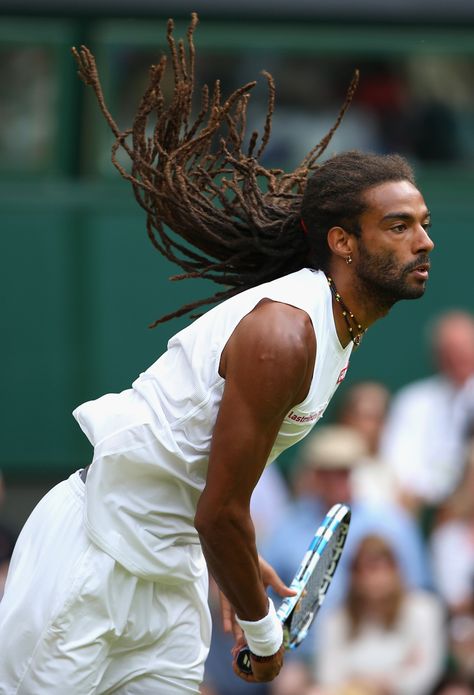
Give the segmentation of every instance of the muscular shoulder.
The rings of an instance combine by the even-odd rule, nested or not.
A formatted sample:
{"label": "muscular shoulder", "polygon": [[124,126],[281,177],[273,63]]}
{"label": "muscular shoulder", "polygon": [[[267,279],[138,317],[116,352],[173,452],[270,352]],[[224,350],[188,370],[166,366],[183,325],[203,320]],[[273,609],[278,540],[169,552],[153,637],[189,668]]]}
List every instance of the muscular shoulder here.
{"label": "muscular shoulder", "polygon": [[243,369],[250,378],[258,379],[262,383],[265,379],[270,382],[276,377],[287,389],[288,395],[293,404],[303,399],[309,387],[314,367],[316,352],[316,338],[310,318],[304,311],[293,306],[268,300],[264,300],[239,323],[225,347],[221,362],[221,375],[226,378],[237,372],[241,374]]}
{"label": "muscular shoulder", "polygon": [[228,347],[238,346],[252,353],[256,359],[291,359],[304,362],[314,356],[316,344],[316,338],[310,318],[303,310],[287,304],[263,299],[255,309],[245,316],[236,328],[228,343]]}

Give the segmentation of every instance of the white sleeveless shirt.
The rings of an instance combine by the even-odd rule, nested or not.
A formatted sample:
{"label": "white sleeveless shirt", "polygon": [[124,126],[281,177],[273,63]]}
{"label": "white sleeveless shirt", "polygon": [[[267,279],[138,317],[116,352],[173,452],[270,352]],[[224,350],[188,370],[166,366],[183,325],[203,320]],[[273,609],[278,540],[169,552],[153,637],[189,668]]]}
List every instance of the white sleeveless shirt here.
{"label": "white sleeveless shirt", "polygon": [[[119,394],[109,394],[79,406],[73,414],[94,447],[94,459],[86,481],[85,524],[91,539],[130,571],[143,578],[171,583],[192,579],[204,570],[198,536],[193,523],[197,502],[205,484],[212,435],[225,383],[218,371],[222,352],[236,325],[264,298],[298,307],[309,315],[316,333],[317,353],[312,382],[306,399],[287,414],[277,436],[268,461],[273,460],[284,450],[304,437],[323,414],[338,385],[345,376],[353,343],[344,348],[340,345],[334,323],[331,294],[325,275],[320,271],[302,270],[242,292],[212,309],[169,340],[166,352],[125,391]],[[236,422],[236,439],[240,433]]]}

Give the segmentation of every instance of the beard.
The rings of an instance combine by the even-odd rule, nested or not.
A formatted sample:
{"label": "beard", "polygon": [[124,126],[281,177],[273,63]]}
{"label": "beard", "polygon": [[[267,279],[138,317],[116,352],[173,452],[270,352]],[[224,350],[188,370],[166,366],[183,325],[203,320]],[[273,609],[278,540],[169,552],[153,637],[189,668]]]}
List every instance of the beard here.
{"label": "beard", "polygon": [[395,261],[392,253],[383,251],[376,253],[370,253],[362,240],[358,238],[359,257],[356,270],[359,285],[364,294],[377,304],[382,309],[388,309],[398,301],[406,299],[416,299],[422,296],[425,291],[426,281],[417,281],[409,275],[419,265],[429,263],[428,255],[424,253],[420,254],[415,260],[404,265]]}

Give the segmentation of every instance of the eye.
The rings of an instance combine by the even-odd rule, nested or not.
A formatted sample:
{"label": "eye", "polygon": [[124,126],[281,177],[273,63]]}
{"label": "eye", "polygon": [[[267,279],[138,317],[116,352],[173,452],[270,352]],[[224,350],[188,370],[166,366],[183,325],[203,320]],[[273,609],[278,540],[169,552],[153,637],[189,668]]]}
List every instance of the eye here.
{"label": "eye", "polygon": [[433,222],[429,221],[422,225],[425,231],[428,233],[432,226],[432,223]]}
{"label": "eye", "polygon": [[406,228],[407,228],[405,223],[398,223],[400,224],[393,225],[391,228],[391,230],[395,232],[400,233],[406,230]]}

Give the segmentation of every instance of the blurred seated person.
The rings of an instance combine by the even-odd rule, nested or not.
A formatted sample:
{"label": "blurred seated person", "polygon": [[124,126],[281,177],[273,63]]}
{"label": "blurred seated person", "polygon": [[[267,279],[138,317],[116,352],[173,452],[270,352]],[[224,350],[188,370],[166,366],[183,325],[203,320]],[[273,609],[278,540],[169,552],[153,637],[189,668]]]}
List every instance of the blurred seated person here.
{"label": "blurred seated person", "polygon": [[367,452],[363,460],[352,472],[352,483],[354,498],[379,503],[387,502],[392,503],[398,503],[400,495],[397,479],[393,470],[383,458],[380,451],[380,442],[388,411],[390,397],[390,393],[386,386],[381,383],[373,381],[366,381],[354,384],[347,389],[339,406],[337,419],[338,423],[352,428],[364,437],[367,448]]}
{"label": "blurred seated person", "polygon": [[443,502],[454,490],[462,473],[461,453],[464,445],[465,434],[459,424],[458,402],[462,397],[464,388],[474,374],[474,317],[467,312],[456,310],[442,315],[437,320],[431,333],[431,348],[436,372],[433,376],[416,381],[404,387],[393,397],[384,431],[381,450],[383,458],[392,466],[400,485],[407,508],[417,515],[427,506],[435,506]]}
{"label": "blurred seated person", "polygon": [[426,695],[438,680],[445,666],[444,607],[434,594],[419,590],[411,590],[406,587],[396,556],[390,544],[382,536],[371,534],[362,539],[352,559],[348,592],[343,605],[325,615],[321,622],[321,631],[324,636],[316,653],[313,676],[318,687],[309,689],[307,694],[334,695]]}
{"label": "blurred seated person", "polygon": [[260,552],[286,583],[291,580],[316,529],[329,509],[336,503],[345,502],[351,506],[352,514],[351,525],[343,555],[325,604],[340,600],[345,593],[349,557],[361,538],[372,531],[377,531],[391,542],[399,560],[404,578],[409,586],[429,586],[431,582],[426,551],[418,526],[404,509],[395,504],[371,502],[355,499],[352,481],[353,472],[362,464],[367,453],[366,443],[359,433],[346,426],[333,424],[321,426],[306,440],[292,474],[291,482],[295,497],[285,510],[274,533],[260,548]]}
{"label": "blurred seated person", "polygon": [[432,533],[430,544],[434,581],[435,587],[447,604],[451,614],[461,614],[470,610],[474,600],[474,440],[471,440],[466,457],[467,461],[463,476],[456,490],[438,511],[439,520]]}
{"label": "blurred seated person", "polygon": [[450,617],[448,633],[449,639],[449,648],[450,658],[454,664],[457,672],[463,678],[474,685],[474,603],[470,609],[462,614],[457,614]]}
{"label": "blurred seated person", "polygon": [[430,692],[429,695],[474,695],[474,685],[471,683],[461,675],[454,673],[446,673]]}
{"label": "blurred seated person", "polygon": [[[351,525],[342,557],[319,616],[343,600],[347,592],[351,558],[361,539],[369,533],[378,533],[387,539],[394,548],[404,581],[410,587],[427,587],[431,582],[426,552],[419,528],[411,516],[401,507],[386,502],[379,504],[353,499],[351,475],[367,454],[366,443],[359,433],[350,428],[340,425],[318,426],[314,434],[309,436],[301,450],[300,459],[293,472],[292,482],[295,498],[288,506],[274,534],[259,550],[286,583],[291,581],[318,526],[331,506],[339,502],[349,503],[352,511]],[[319,617],[314,623],[306,640],[295,650],[287,653],[284,670],[272,685],[272,695],[301,695],[303,685],[308,675],[308,665],[313,657],[314,649],[324,637],[319,627]]]}
{"label": "blurred seated person", "polygon": [[471,440],[467,451],[465,471],[457,489],[438,511],[438,522],[432,533],[430,544],[435,587],[447,605],[449,612],[449,643],[451,656],[458,670],[464,677],[474,680],[474,440]]}
{"label": "blurred seated person", "polygon": [[280,519],[282,511],[285,509],[290,500],[289,488],[285,478],[279,467],[277,461],[265,468],[252,494],[250,506],[251,510],[251,516],[255,527],[256,539],[261,543],[272,534]]}

